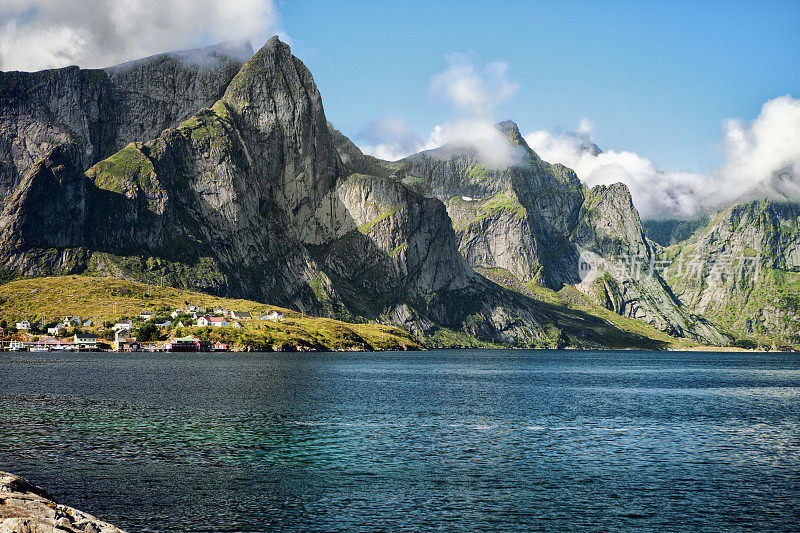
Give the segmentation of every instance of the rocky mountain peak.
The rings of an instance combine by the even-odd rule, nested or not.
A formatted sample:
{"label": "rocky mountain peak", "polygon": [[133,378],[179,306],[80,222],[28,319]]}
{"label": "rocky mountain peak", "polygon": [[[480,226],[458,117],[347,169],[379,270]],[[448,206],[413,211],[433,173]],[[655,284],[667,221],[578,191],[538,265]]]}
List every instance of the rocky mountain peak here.
{"label": "rocky mountain peak", "polygon": [[526,148],[527,146],[517,124],[511,120],[505,120],[497,124],[497,128],[507,137],[512,144],[518,145],[523,144]]}
{"label": "rocky mountain peak", "polygon": [[[305,111],[311,112],[312,117],[325,119],[321,99],[311,74],[302,62],[293,56],[289,46],[281,41],[277,36],[273,36],[259,51],[245,63],[231,81],[222,99],[248,117],[259,115],[277,115],[286,120],[293,120]],[[323,121],[324,129],[327,136],[327,122]],[[258,126],[269,126],[262,122]]]}
{"label": "rocky mountain peak", "polygon": [[337,182],[344,172],[329,131],[320,95],[311,74],[302,62],[291,54],[290,47],[276,36],[271,38],[252,58],[245,63],[231,81],[224,95],[215,107],[215,112],[224,114],[228,108],[236,115],[240,138],[248,149],[247,156],[251,162],[260,162],[251,169],[260,182],[273,188],[277,193],[277,202],[296,217],[304,242],[318,242],[328,237],[327,230],[316,224],[319,220],[314,213],[327,206],[328,218],[332,217],[331,197]]}

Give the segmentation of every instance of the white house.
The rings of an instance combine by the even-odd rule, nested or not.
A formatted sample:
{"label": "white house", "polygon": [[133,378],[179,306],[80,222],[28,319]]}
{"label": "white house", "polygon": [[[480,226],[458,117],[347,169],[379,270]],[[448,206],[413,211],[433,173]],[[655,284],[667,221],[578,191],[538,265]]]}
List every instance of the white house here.
{"label": "white house", "polygon": [[47,330],[48,334],[57,336],[61,334],[61,333],[64,328],[61,324],[56,324],[56,325],[52,327],[48,327]]}
{"label": "white house", "polygon": [[148,320],[155,317],[156,315],[155,313],[147,312],[143,312],[139,314],[140,318],[144,320]]}
{"label": "white house", "polygon": [[216,327],[230,327],[230,322],[224,317],[212,317],[202,316],[197,319],[197,325],[203,327],[209,326]]}
{"label": "white house", "polygon": [[130,320],[121,320],[114,325],[112,329],[115,331],[127,330],[131,330],[133,327],[132,321]]}
{"label": "white house", "polygon": [[246,319],[252,319],[252,317],[251,313],[247,312],[237,311],[232,311],[230,314],[231,318],[239,320]]}
{"label": "white house", "polygon": [[16,323],[16,328],[19,330],[29,330],[30,328],[30,322],[27,320],[23,320]]}
{"label": "white house", "polygon": [[177,309],[170,314],[171,318],[175,319],[181,314],[181,310],[177,310]]}
{"label": "white house", "polygon": [[200,310],[199,307],[193,305],[189,305],[187,309],[190,312],[196,312]]}
{"label": "white house", "polygon": [[92,334],[84,333],[76,333],[74,336],[74,342],[78,347],[79,349],[86,350],[93,350],[97,348],[97,336]]}
{"label": "white house", "polygon": [[238,321],[235,321],[231,326],[232,328],[239,329],[244,329],[244,327],[242,323]]}
{"label": "white house", "polygon": [[62,323],[64,327],[79,326],[81,325],[81,319],[78,317],[71,316],[66,316],[62,318]]}
{"label": "white house", "polygon": [[263,320],[284,321],[284,317],[283,313],[272,310],[265,315],[259,318]]}

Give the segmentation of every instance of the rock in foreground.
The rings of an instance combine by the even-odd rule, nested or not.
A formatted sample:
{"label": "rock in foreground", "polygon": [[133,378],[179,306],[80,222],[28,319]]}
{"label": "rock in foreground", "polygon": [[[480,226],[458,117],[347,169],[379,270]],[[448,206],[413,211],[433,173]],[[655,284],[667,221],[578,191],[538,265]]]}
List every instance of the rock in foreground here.
{"label": "rock in foreground", "polygon": [[0,471],[0,533],[40,533],[63,532],[104,533],[124,533],[122,530],[77,509],[56,503],[49,494],[25,479],[12,474]]}

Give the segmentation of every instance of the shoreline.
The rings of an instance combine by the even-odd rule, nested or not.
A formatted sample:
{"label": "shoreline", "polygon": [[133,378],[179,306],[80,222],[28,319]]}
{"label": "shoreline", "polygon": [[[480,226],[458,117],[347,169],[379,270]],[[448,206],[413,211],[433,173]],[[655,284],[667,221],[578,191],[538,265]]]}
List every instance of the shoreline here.
{"label": "shoreline", "polygon": [[431,347],[396,349],[353,349],[349,348],[325,350],[310,349],[306,348],[275,350],[263,350],[251,349],[222,351],[208,350],[183,351],[153,350],[133,350],[127,351],[105,350],[52,350],[48,351],[8,350],[0,349],[0,354],[26,354],[37,353],[60,354],[76,354],[99,353],[111,356],[116,355],[146,354],[150,353],[167,354],[242,354],[246,353],[281,354],[368,353],[385,353],[430,352],[446,350],[493,350],[551,352],[573,351],[594,352],[627,352],[634,351],[660,353],[673,352],[743,353],[767,354],[790,353],[800,353],[800,350],[781,350],[749,349],[732,346],[702,346],[668,347],[663,349],[643,348],[592,348],[570,347],[559,348],[478,346],[437,346]]}
{"label": "shoreline", "polygon": [[52,531],[95,533],[126,533],[124,531],[111,524],[72,507],[58,503],[49,493],[26,479],[11,473],[0,471],[0,533],[34,533]]}

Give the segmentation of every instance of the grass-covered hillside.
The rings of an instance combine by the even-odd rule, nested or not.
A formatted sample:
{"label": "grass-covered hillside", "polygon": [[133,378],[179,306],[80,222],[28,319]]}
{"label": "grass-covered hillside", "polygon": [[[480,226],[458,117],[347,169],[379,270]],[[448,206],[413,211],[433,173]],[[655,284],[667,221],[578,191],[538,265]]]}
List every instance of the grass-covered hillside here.
{"label": "grass-covered hillside", "polygon": [[[255,319],[241,321],[246,329],[185,327],[163,328],[159,332],[162,339],[175,334],[183,335],[192,334],[204,339],[227,341],[232,347],[266,350],[312,349],[317,350],[367,350],[418,349],[422,348],[419,342],[409,334],[397,328],[374,324],[353,324],[330,319],[310,317],[297,312],[247,300],[222,298],[180,289],[150,285],[107,277],[93,277],[73,275],[22,279],[0,285],[0,318],[11,325],[24,318],[36,323],[58,320],[65,316],[77,316],[84,320],[91,319],[96,325],[86,331],[101,329],[104,322],[115,321],[123,317],[136,317],[144,311],[168,315],[172,310],[193,305],[203,309],[221,307],[234,311],[250,312]],[[262,321],[255,318],[273,310],[283,312],[284,321]]]}

